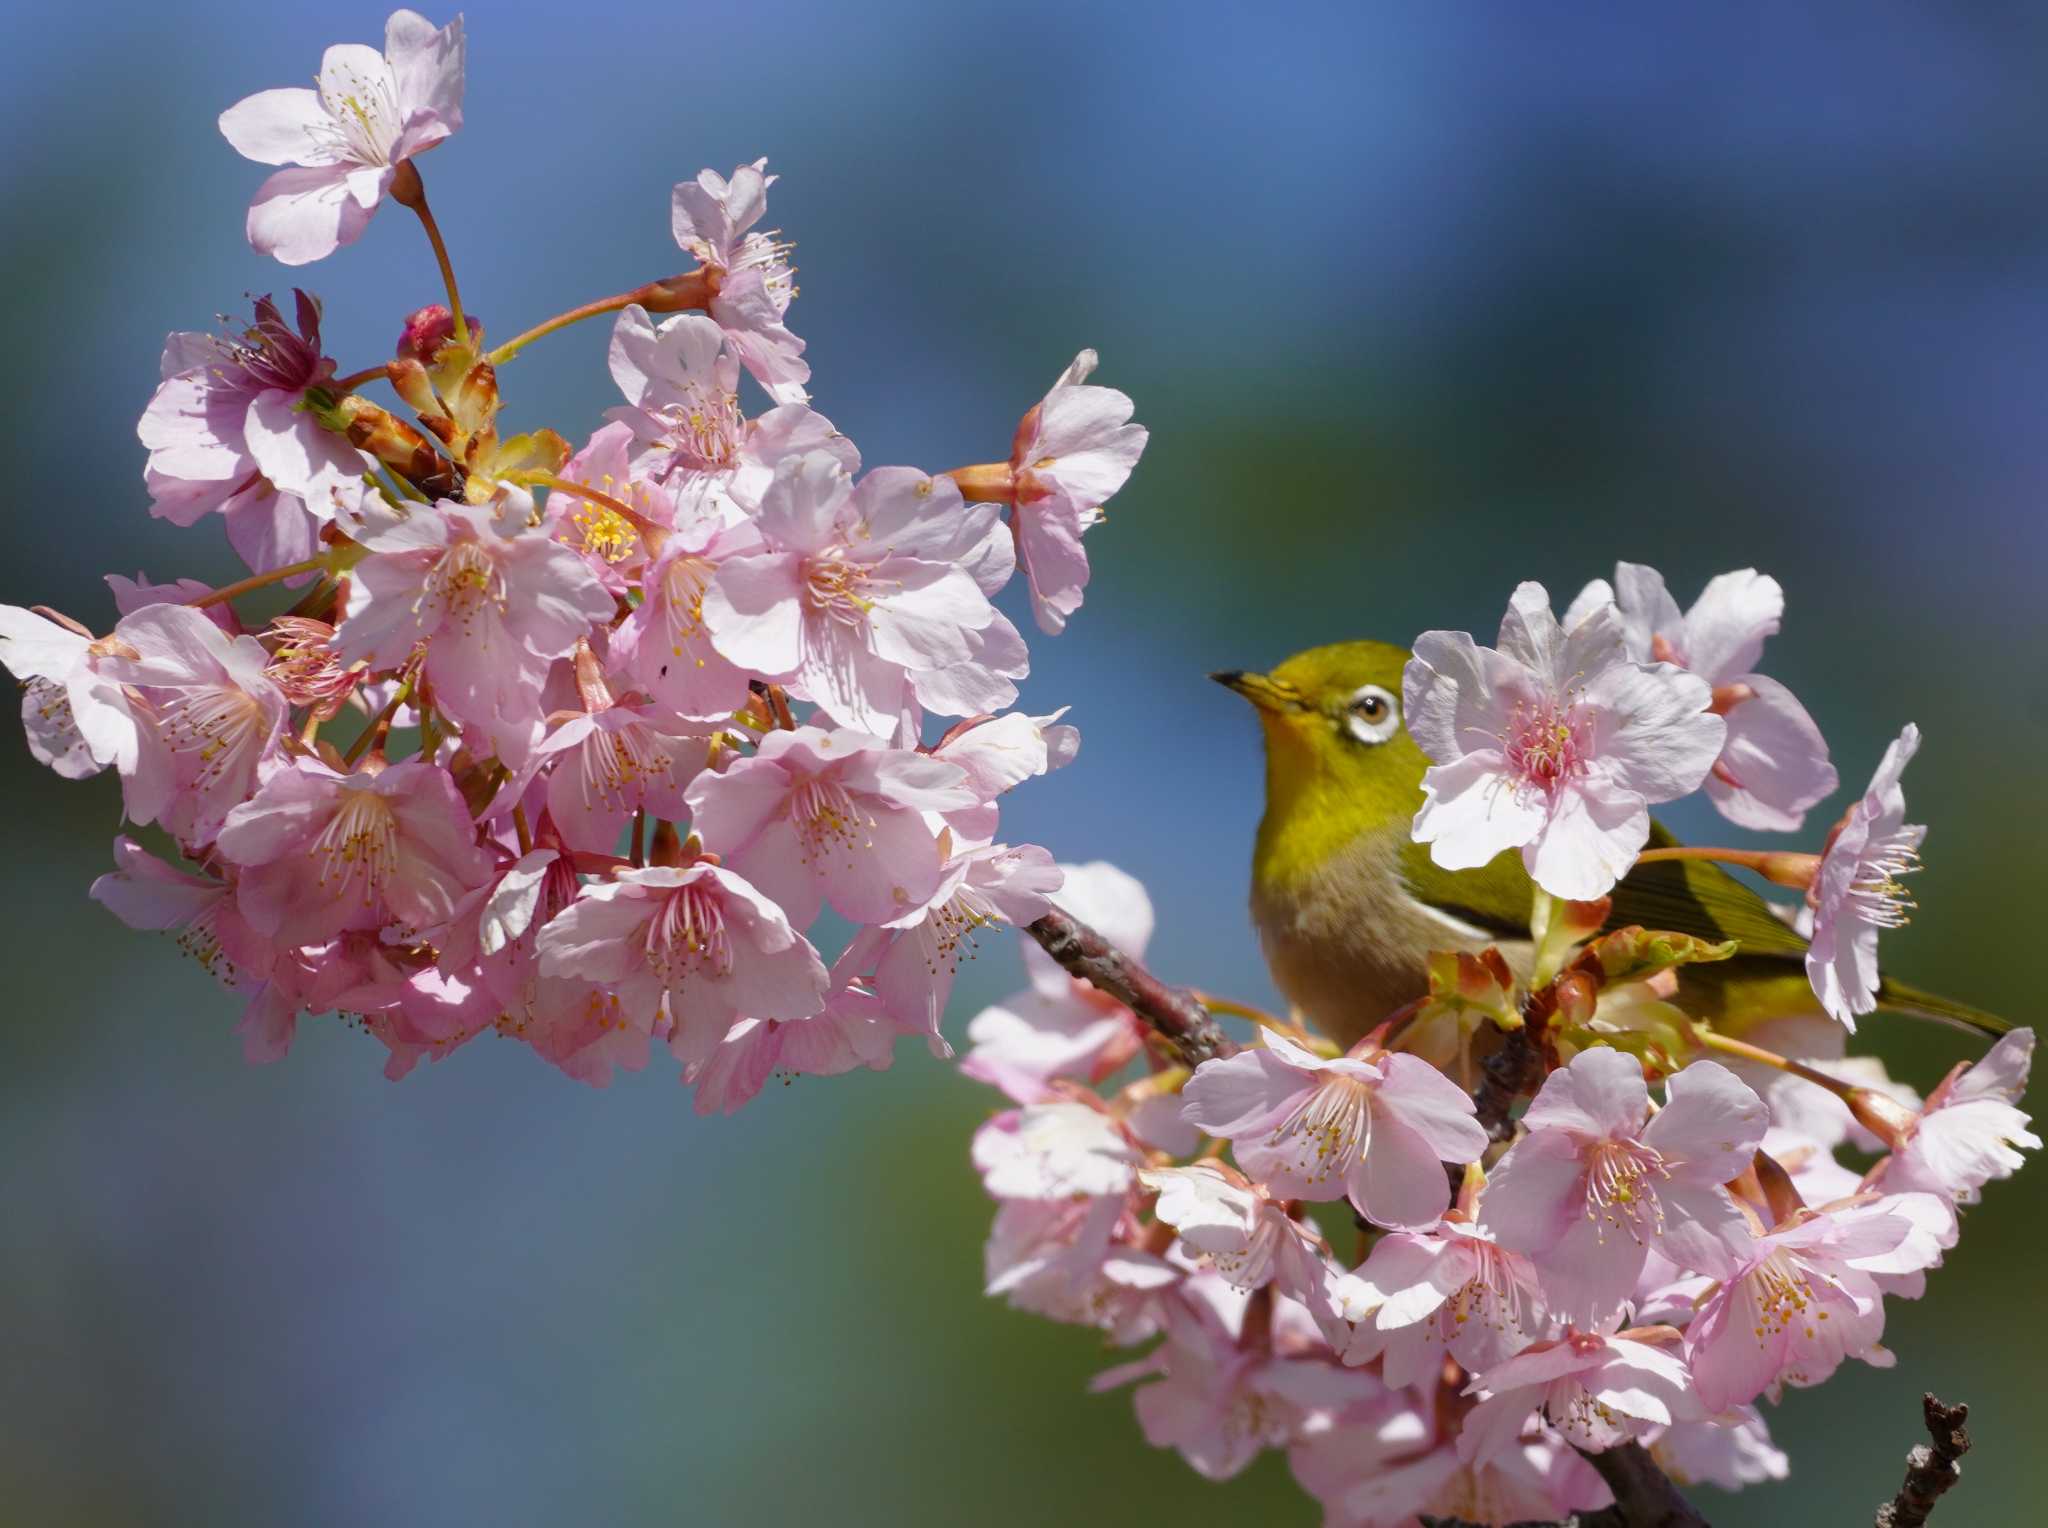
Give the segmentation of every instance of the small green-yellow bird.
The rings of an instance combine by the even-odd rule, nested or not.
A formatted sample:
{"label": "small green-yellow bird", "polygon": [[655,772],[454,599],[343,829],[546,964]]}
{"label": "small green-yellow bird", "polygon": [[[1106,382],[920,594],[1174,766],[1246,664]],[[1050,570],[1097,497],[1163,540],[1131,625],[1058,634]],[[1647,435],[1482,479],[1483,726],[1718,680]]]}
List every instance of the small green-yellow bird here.
{"label": "small green-yellow bird", "polygon": [[[1533,884],[1513,850],[1474,870],[1445,871],[1409,836],[1429,762],[1402,723],[1401,692],[1407,649],[1362,640],[1309,649],[1267,674],[1234,671],[1211,676],[1253,703],[1264,731],[1267,799],[1254,850],[1251,909],[1275,983],[1295,1009],[1326,1036],[1347,1045],[1427,989],[1425,961],[1430,951],[1498,948],[1520,975],[1528,974]],[[1764,1019],[1820,1012],[1802,965],[1807,943],[1759,895],[1709,861],[1689,860],[1640,864],[1615,888],[1609,928],[1638,924],[1741,945],[1735,959],[1689,968],[1676,1001],[1685,1011],[1735,1032]],[[1995,1034],[2010,1027],[2004,1020],[1885,978],[1879,1005]],[[1653,831],[1652,844],[1674,842],[1660,827]]]}

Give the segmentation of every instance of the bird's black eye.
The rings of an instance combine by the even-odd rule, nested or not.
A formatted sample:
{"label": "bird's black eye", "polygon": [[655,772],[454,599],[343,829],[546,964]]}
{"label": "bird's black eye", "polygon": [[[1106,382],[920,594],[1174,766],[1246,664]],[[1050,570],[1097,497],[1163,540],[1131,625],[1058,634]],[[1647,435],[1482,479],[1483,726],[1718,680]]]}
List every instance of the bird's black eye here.
{"label": "bird's black eye", "polygon": [[1383,720],[1389,713],[1389,705],[1384,697],[1376,693],[1370,693],[1353,701],[1351,710],[1367,722],[1376,723]]}

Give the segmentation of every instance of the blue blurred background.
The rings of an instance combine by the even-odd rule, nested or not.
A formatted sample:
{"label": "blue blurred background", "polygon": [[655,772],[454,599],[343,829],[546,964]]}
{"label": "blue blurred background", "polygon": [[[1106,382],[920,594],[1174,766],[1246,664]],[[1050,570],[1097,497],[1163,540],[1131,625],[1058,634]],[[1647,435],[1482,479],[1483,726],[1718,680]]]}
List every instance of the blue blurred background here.
{"label": "blue blurred background", "polygon": [[[880,462],[944,467],[1003,455],[1014,419],[1085,344],[1153,430],[1145,464],[1091,544],[1097,579],[1067,636],[1037,643],[1027,705],[1073,704],[1086,741],[1078,765],[1011,798],[1005,836],[1124,864],[1155,891],[1163,972],[1255,1000],[1271,997],[1242,910],[1259,781],[1253,724],[1204,671],[1267,664],[1310,642],[1493,624],[1514,581],[1539,577],[1563,598],[1620,556],[1657,563],[1684,599],[1717,569],[1758,564],[1787,585],[1791,614],[1768,662],[1815,710],[1853,782],[1905,719],[1927,731],[1912,800],[1933,829],[1917,921],[1888,945],[1896,970],[2028,1021],[2042,850],[2044,488],[2048,490],[2048,12],[2016,3],[1936,8],[1722,6],[1682,17],[1627,8],[1034,4],[609,5],[473,7],[466,128],[421,163],[473,306],[500,337],[569,304],[681,267],[666,226],[671,181],[768,153],[775,222],[797,240],[817,404]],[[1313,1522],[1277,1458],[1218,1488],[1142,1442],[1124,1396],[1087,1397],[1101,1345],[980,1298],[984,1204],[965,1147],[991,1096],[908,1048],[895,1071],[772,1089],[736,1119],[700,1121],[663,1067],[598,1094],[489,1039],[393,1087],[365,1036],[315,1022],[282,1066],[244,1067],[228,1001],[166,941],[127,932],[84,897],[118,826],[113,782],[66,788],[10,738],[0,750],[10,821],[3,889],[12,1006],[0,1036],[0,1516],[33,1523]],[[381,39],[382,9],[378,7],[12,7],[0,56],[0,315],[11,470],[2,598],[109,620],[102,572],[235,576],[215,522],[185,533],[148,519],[134,434],[163,338],[295,278],[247,251],[241,217],[262,174],[217,137],[216,112],[254,89],[306,81],[327,41]],[[1796,1478],[1713,1509],[1750,1525],[1861,1521],[1895,1484],[1925,1387],[1977,1407],[1958,1522],[2035,1522],[2045,1167],[1990,1191],[1926,1303],[1894,1305],[1895,1371],[1855,1369],[1771,1414]],[[385,356],[405,310],[439,295],[417,227],[389,209],[357,246],[308,271],[344,371]],[[613,398],[595,325],[542,342],[504,371],[512,422],[586,433]],[[1875,1020],[1866,1039],[1923,1088],[1974,1046]],[[951,1024],[1020,982],[1016,952],[997,938],[962,977]]]}

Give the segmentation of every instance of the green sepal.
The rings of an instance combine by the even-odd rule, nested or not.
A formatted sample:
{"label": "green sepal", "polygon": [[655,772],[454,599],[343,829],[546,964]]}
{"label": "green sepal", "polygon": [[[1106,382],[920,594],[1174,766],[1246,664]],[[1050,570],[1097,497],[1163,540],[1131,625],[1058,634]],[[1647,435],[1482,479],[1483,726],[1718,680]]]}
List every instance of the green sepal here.
{"label": "green sepal", "polygon": [[1414,1022],[1420,1026],[1445,1017],[1462,1021],[1468,1017],[1484,1018],[1503,1030],[1519,1029],[1523,1022],[1513,975],[1496,949],[1490,947],[1479,955],[1446,951],[1430,952],[1426,965],[1429,993]]}
{"label": "green sepal", "polygon": [[1741,948],[1738,939],[1715,942],[1668,930],[1651,930],[1632,925],[1605,935],[1586,947],[1573,966],[1599,976],[1604,985],[1641,981],[1678,966],[1728,960]]}
{"label": "green sepal", "polygon": [[1570,901],[1553,896],[1538,886],[1534,894],[1530,922],[1531,935],[1535,945],[1532,981],[1537,988],[1548,984],[1570,961],[1574,951],[1606,925],[1612,902],[1605,898],[1588,902]]}

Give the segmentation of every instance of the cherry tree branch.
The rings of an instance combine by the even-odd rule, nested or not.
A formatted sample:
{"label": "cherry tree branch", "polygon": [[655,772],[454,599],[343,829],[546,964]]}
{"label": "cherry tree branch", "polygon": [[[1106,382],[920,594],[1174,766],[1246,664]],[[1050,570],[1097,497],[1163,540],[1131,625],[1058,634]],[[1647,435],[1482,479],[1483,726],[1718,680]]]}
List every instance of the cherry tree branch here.
{"label": "cherry tree branch", "polygon": [[1707,1520],[1683,1496],[1648,1451],[1640,1443],[1630,1442],[1596,1453],[1581,1451],[1583,1457],[1598,1471],[1615,1497],[1615,1504],[1598,1512],[1580,1515],[1580,1528],[1710,1528]]}
{"label": "cherry tree branch", "polygon": [[1509,1113],[1517,1099],[1532,1095],[1543,1079],[1542,1054],[1526,1026],[1506,1033],[1500,1046],[1481,1061],[1482,1080],[1474,1092],[1475,1117],[1494,1143],[1509,1141],[1517,1128]]}
{"label": "cherry tree branch", "polygon": [[1939,1498],[1959,1481],[1961,1474],[1958,1459],[1971,1448],[1971,1440],[1964,1426],[1969,1409],[1966,1403],[1948,1407],[1930,1392],[1923,1396],[1924,1421],[1932,1443],[1915,1446],[1909,1453],[1905,1478],[1893,1500],[1877,1509],[1874,1528],[1921,1528],[1927,1521]]}
{"label": "cherry tree branch", "polygon": [[1086,982],[1125,1005],[1160,1036],[1181,1061],[1192,1068],[1206,1060],[1232,1054],[1236,1048],[1201,1002],[1189,990],[1162,982],[1134,958],[1113,946],[1091,927],[1056,908],[1024,928],[1055,962],[1076,978]]}

